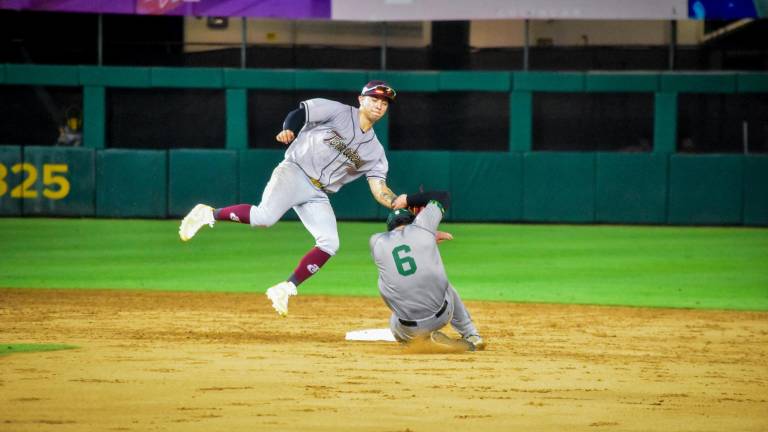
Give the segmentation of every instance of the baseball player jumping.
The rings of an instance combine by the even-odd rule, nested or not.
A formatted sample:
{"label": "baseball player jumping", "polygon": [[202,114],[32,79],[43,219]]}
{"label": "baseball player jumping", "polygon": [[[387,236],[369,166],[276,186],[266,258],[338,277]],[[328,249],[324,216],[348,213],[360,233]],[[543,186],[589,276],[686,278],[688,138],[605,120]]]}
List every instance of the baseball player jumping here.
{"label": "baseball player jumping", "polygon": [[259,205],[239,204],[216,209],[204,204],[197,204],[180,223],[179,234],[182,241],[189,241],[204,224],[213,227],[216,220],[232,221],[266,228],[276,223],[292,207],[315,240],[315,245],[301,260],[290,277],[267,290],[266,294],[279,316],[287,315],[289,297],[297,294],[297,286],[315,273],[338,251],[339,243],[336,218],[328,197],[345,185],[365,174],[374,199],[389,210],[406,207],[406,195],[396,196],[385,183],[389,165],[384,150],[373,129],[373,125],[385,115],[389,106],[396,98],[396,91],[385,82],[375,80],[366,84],[358,97],[359,108],[326,99],[312,99],[301,102],[299,108],[289,113],[284,121],[282,131],[277,134],[276,140],[288,146],[284,159],[274,170],[265,188]]}
{"label": "baseball player jumping", "polygon": [[[379,273],[378,286],[382,298],[391,311],[390,329],[397,340],[404,343],[419,339],[430,340],[439,345],[472,351],[485,349],[486,344],[479,335],[468,311],[456,291],[448,280],[437,245],[440,241],[453,239],[450,234],[437,231],[445,209],[449,206],[450,196],[447,192],[423,192],[407,196],[407,207],[423,208],[416,217],[408,208],[393,210],[387,218],[387,232],[374,234],[370,239],[370,249]],[[463,336],[461,340],[455,340],[438,331],[449,323]]]}

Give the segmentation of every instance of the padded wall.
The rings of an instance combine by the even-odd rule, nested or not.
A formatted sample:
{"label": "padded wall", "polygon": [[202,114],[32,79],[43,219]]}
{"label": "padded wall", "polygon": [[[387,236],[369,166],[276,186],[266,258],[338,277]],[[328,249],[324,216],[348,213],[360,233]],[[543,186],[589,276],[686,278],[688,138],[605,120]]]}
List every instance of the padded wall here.
{"label": "padded wall", "polygon": [[[672,155],[641,153],[566,153],[552,152],[516,153],[426,152],[395,151],[387,153],[390,166],[388,183],[395,193],[412,193],[420,190],[451,190],[453,202],[445,220],[478,221],[581,223],[623,223],[741,225],[768,226],[768,157],[729,155]],[[283,158],[283,150],[174,150],[168,151],[96,150],[79,148],[0,146],[0,216],[32,215],[178,218],[200,201],[217,207],[237,203],[257,204],[274,168]],[[330,197],[338,220],[384,220],[388,211],[372,198],[366,179],[361,178]],[[295,212],[289,211],[284,218],[296,220]]]}
{"label": "padded wall", "polygon": [[764,226],[768,225],[768,156],[751,156],[744,159],[744,214],[743,221],[745,225],[760,225]]}
{"label": "padded wall", "polygon": [[523,214],[524,220],[531,221],[570,223],[593,222],[595,215],[595,157],[593,153],[539,152],[524,154],[524,179]]}
{"label": "padded wall", "polygon": [[672,224],[741,224],[743,211],[743,156],[715,155],[710,156],[698,155],[670,155],[669,201],[668,222]]}
{"label": "padded wall", "polygon": [[95,214],[95,149],[30,146],[24,148],[23,154],[24,162],[24,178],[21,189],[23,194],[22,213],[26,215],[92,216]]}
{"label": "padded wall", "polygon": [[666,222],[667,181],[668,159],[666,155],[654,154],[598,153],[596,160],[595,218],[596,222],[615,223],[655,223],[662,224]]}
{"label": "padded wall", "polygon": [[21,213],[21,199],[13,197],[13,191],[20,185],[21,177],[13,173],[13,167],[21,162],[21,146],[0,146],[0,215],[9,216],[19,216]]}
{"label": "padded wall", "polygon": [[96,216],[113,217],[163,218],[167,215],[168,193],[167,162],[167,151],[133,150],[106,150],[98,152],[96,159],[97,172]]}
{"label": "padded wall", "polygon": [[518,153],[478,153],[463,152],[451,154],[450,169],[452,200],[451,213],[454,219],[465,221],[516,221],[522,219],[523,209],[523,156]]}
{"label": "padded wall", "polygon": [[168,215],[174,217],[183,216],[198,203],[203,203],[216,207],[220,207],[238,202],[238,187],[239,183],[238,166],[238,152],[227,150],[170,150],[169,155],[169,194]]}

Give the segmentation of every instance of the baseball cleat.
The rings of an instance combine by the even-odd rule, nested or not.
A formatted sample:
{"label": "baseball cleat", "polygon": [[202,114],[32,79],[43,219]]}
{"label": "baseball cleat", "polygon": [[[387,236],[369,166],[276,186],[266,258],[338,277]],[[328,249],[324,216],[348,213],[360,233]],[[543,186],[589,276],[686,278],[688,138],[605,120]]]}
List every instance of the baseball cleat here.
{"label": "baseball cleat", "polygon": [[269,288],[266,292],[267,297],[272,301],[272,305],[279,315],[285,317],[288,313],[288,301],[290,296],[297,295],[297,290],[295,285],[289,281],[285,281]]}
{"label": "baseball cleat", "polygon": [[204,204],[197,204],[183,219],[179,228],[179,235],[182,241],[187,241],[194,237],[201,227],[206,224],[213,228],[215,221],[213,214],[213,208]]}
{"label": "baseball cleat", "polygon": [[439,331],[433,331],[430,335],[430,339],[432,343],[442,348],[453,352],[468,351],[475,351],[475,346],[470,342],[465,339],[454,339]]}
{"label": "baseball cleat", "polygon": [[473,345],[477,351],[481,351],[485,349],[486,345],[485,341],[478,335],[474,334],[476,335],[470,335],[463,339],[465,340]]}

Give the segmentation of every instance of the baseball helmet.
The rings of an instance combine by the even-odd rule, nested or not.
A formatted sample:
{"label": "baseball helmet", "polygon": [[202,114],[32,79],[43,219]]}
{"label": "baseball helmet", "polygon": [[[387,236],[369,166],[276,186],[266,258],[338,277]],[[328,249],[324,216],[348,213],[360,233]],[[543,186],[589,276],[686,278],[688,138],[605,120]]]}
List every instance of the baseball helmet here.
{"label": "baseball helmet", "polygon": [[395,101],[396,96],[396,92],[387,82],[379,80],[372,80],[365,85],[361,91],[361,96],[369,96],[382,99],[387,99],[390,103]]}
{"label": "baseball helmet", "polygon": [[407,208],[402,208],[390,212],[387,218],[387,227],[388,231],[391,231],[397,227],[401,225],[406,225],[412,223],[416,216]]}

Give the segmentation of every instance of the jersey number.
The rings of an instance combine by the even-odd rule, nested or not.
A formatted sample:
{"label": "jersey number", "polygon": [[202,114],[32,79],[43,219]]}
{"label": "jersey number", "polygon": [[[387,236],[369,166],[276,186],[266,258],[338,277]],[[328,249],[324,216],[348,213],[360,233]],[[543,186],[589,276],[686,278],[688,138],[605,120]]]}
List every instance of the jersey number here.
{"label": "jersey number", "polygon": [[414,274],[417,269],[416,261],[411,256],[407,255],[412,249],[407,245],[401,245],[396,247],[392,251],[392,255],[398,271],[402,276],[408,276]]}

